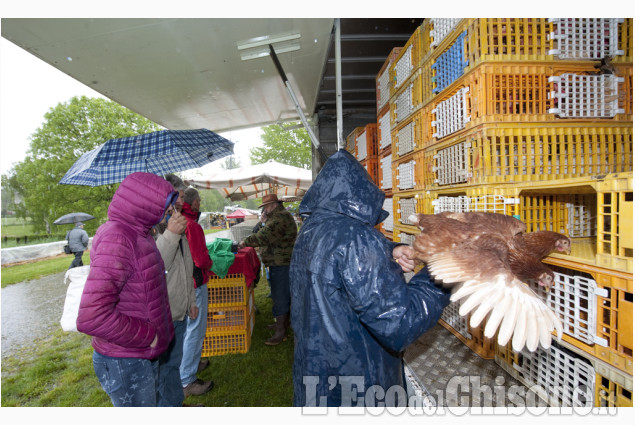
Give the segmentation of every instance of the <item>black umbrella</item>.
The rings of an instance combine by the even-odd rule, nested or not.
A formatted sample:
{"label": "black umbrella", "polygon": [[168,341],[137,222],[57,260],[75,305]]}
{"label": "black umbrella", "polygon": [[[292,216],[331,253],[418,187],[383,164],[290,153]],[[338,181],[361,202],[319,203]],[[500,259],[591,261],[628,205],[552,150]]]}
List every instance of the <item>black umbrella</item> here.
{"label": "black umbrella", "polygon": [[64,224],[71,224],[79,222],[82,222],[94,219],[95,217],[89,214],[80,212],[70,213],[58,218],[53,223],[57,225]]}

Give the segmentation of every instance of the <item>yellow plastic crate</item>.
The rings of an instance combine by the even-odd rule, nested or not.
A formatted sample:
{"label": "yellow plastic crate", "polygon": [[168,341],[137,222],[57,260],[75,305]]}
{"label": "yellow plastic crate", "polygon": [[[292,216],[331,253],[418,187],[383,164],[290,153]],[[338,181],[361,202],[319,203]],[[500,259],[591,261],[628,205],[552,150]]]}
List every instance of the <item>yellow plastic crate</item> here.
{"label": "yellow plastic crate", "polygon": [[420,150],[408,155],[407,155],[393,162],[392,172],[393,176],[393,194],[406,191],[416,191],[423,190],[425,186],[426,165],[424,161],[425,152]]}
{"label": "yellow plastic crate", "polygon": [[549,230],[565,233],[572,238],[572,255],[552,254],[557,257],[607,269],[630,273],[633,271],[633,187],[633,173],[629,172],[588,178],[521,183],[514,185],[501,185],[488,187],[485,191],[502,195],[510,199],[518,199],[517,203],[508,205],[512,213],[528,225],[528,231]]}
{"label": "yellow plastic crate", "polygon": [[484,331],[486,323],[484,320],[479,326],[474,328],[469,326],[469,322],[471,314],[462,317],[458,314],[460,303],[455,302],[446,307],[441,318],[438,323],[448,330],[464,344],[479,356],[484,359],[493,359],[495,351],[495,339],[484,337]]}
{"label": "yellow plastic crate", "polygon": [[382,156],[387,152],[391,152],[392,150],[391,123],[390,125],[390,109],[388,104],[386,108],[378,113],[377,122],[377,137],[378,151],[380,156]]}
{"label": "yellow plastic crate", "polygon": [[228,274],[225,278],[211,277],[207,285],[208,291],[208,300],[209,306],[213,308],[218,307],[245,306],[248,302],[248,289],[246,283],[245,276],[241,274]]}
{"label": "yellow plastic crate", "polygon": [[253,330],[255,320],[255,316],[251,313],[247,326],[240,330],[230,331],[208,332],[203,341],[201,357],[208,357],[229,354],[245,353],[249,351],[251,343],[251,337]]}
{"label": "yellow plastic crate", "polygon": [[409,81],[411,76],[418,69],[420,58],[420,53],[419,49],[421,26],[419,26],[413,33],[406,44],[403,47],[397,56],[390,65],[389,70],[391,82],[391,88],[390,96],[392,97],[402,88],[403,84]]}
{"label": "yellow plastic crate", "polygon": [[393,81],[390,76],[390,67],[402,51],[403,47],[396,47],[391,50],[376,78],[376,89],[377,111],[381,111],[388,103],[392,91]]}
{"label": "yellow plastic crate", "polygon": [[551,48],[549,37],[551,25],[546,18],[471,18],[467,25],[468,35],[466,39],[466,53],[470,66],[473,67],[484,61],[541,61],[554,60],[554,56],[548,53]]}
{"label": "yellow plastic crate", "polygon": [[409,229],[409,233],[418,234],[419,230],[408,221],[408,217],[413,214],[424,213],[423,206],[427,197],[425,191],[415,191],[407,193],[393,194],[393,211],[394,209],[393,217],[394,223]]}
{"label": "yellow plastic crate", "polygon": [[571,124],[527,123],[521,126],[512,124],[484,125],[449,138],[427,149],[434,161],[432,166],[426,164],[433,175],[426,188],[433,189],[452,184],[489,184],[552,181],[581,177],[587,177],[632,171],[632,137],[633,129],[631,123],[585,123]]}
{"label": "yellow plastic crate", "polygon": [[613,58],[611,62],[618,63],[630,64],[632,69],[633,57],[633,18],[626,18],[623,23],[618,28],[618,49],[623,50],[625,55],[620,55]]}
{"label": "yellow plastic crate", "polygon": [[596,263],[602,267],[632,272],[633,244],[633,173],[625,173],[606,177],[597,183],[597,208],[598,226]]}
{"label": "yellow plastic crate", "polygon": [[[633,389],[632,380],[632,375],[619,371],[602,361],[592,357],[570,345],[564,343],[555,348],[561,351],[566,351],[570,359],[574,358],[574,362],[570,370],[576,369],[588,382],[593,382],[593,407],[633,407],[632,393]],[[512,351],[511,342],[504,346],[496,345],[494,359],[496,363],[513,377],[532,389],[534,382],[527,382],[521,373],[523,362],[528,353]],[[552,367],[545,367],[542,372],[547,376],[559,377],[562,373],[567,373],[566,368],[559,371]],[[550,401],[545,392],[543,388],[536,388],[539,395],[548,402]],[[551,399],[551,405],[557,406],[561,404]],[[553,380],[552,385],[557,385],[560,383]],[[584,368],[576,367],[576,363]],[[571,392],[566,396],[571,397]],[[540,348],[538,353],[543,352]],[[544,366],[549,366],[546,362]]]}
{"label": "yellow plastic crate", "polygon": [[[583,111],[582,116],[562,118],[557,112],[559,99],[556,98],[557,84],[549,79],[568,75],[594,79],[605,78],[598,75],[593,63],[576,64],[551,62],[547,63],[483,63],[448,87],[434,99],[426,110],[430,115],[424,122],[435,129],[424,129],[422,135],[432,140],[424,140],[424,145],[429,146],[462,129],[470,129],[482,124],[491,123],[515,122],[520,124],[542,122],[554,123],[571,121],[598,122],[632,121],[632,69],[624,66],[616,66],[616,76],[604,76],[614,81],[615,89],[611,89],[602,84],[585,86],[582,94],[576,91],[569,95],[589,109]],[[587,97],[596,99],[592,106],[584,101]]]}
{"label": "yellow plastic crate", "polygon": [[419,109],[422,107],[422,73],[418,69],[402,86],[391,98],[389,102],[390,106],[390,116],[391,128],[395,127],[400,123],[406,120]]}
{"label": "yellow plastic crate", "polygon": [[[576,322],[587,321],[591,339],[572,336],[565,331],[563,338],[563,343],[567,343],[588,354],[624,372],[632,374],[633,370],[633,345],[632,341],[633,329],[633,283],[632,274],[601,268],[580,263],[552,255],[544,260],[553,271],[569,278],[585,280],[597,288],[587,302],[586,308],[595,314],[589,313],[588,317],[581,315],[574,318]],[[569,321],[564,323],[570,325]]]}
{"label": "yellow plastic crate", "polygon": [[393,192],[392,185],[392,154],[391,150],[386,150],[378,157],[378,180],[377,184],[385,193],[387,197],[391,197]]}
{"label": "yellow plastic crate", "polygon": [[610,377],[604,376],[604,373],[597,372],[595,380],[596,382],[595,400],[594,405],[601,407],[633,407],[633,394],[632,375],[622,374],[614,374]]}
{"label": "yellow plastic crate", "polygon": [[423,148],[426,138],[422,133],[423,129],[430,126],[423,122],[428,116],[424,108],[417,111],[393,128],[391,133],[392,147],[392,152],[393,160],[396,160]]}
{"label": "yellow plastic crate", "polygon": [[207,327],[207,333],[213,333],[229,331],[243,330],[247,328],[250,318],[253,314],[255,307],[254,292],[253,289],[249,291],[248,300],[248,304],[244,306],[228,307],[208,306]]}

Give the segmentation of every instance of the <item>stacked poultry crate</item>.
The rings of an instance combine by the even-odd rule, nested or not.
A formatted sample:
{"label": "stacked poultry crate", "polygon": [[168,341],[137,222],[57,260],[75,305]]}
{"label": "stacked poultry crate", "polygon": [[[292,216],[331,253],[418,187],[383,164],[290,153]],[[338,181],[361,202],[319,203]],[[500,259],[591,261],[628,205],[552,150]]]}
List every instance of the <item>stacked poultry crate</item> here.
{"label": "stacked poultry crate", "polygon": [[[495,341],[483,337],[483,329],[469,329],[468,318],[458,317],[458,308],[445,313],[440,322],[482,357],[494,359],[527,385],[544,387],[543,398],[554,405],[577,405],[582,400],[553,395],[548,386],[570,386],[569,374],[586,375],[581,386],[592,392],[596,405],[632,405],[632,278],[633,222],[632,19],[580,19],[504,18],[454,19],[426,19],[391,64],[390,120],[392,151],[394,241],[410,242],[419,230],[406,221],[410,214],[449,211],[485,211],[513,215],[527,224],[528,231],[549,230],[564,233],[572,239],[572,255],[553,254],[544,261],[557,271],[556,283],[549,293],[542,293],[566,326],[562,342],[546,351],[511,353],[509,347],[498,347]],[[571,369],[563,359],[583,366]]]}
{"label": "stacked poultry crate", "polygon": [[208,312],[206,332],[203,344],[201,357],[205,357],[248,352],[250,347],[255,317],[255,304],[253,287],[247,285],[245,276],[241,274],[230,274],[223,278],[215,276],[211,277],[207,284],[208,294]]}

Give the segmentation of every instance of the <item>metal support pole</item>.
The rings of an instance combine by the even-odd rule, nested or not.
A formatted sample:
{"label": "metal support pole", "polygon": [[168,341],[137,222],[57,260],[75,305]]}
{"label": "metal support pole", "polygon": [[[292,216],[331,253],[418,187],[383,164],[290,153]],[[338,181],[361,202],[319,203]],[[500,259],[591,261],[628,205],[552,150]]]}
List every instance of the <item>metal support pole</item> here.
{"label": "metal support pole", "polygon": [[342,101],[342,92],[341,69],[341,36],[340,19],[336,18],[334,23],[335,27],[335,38],[334,42],[335,48],[335,59],[336,81],[336,105],[337,127],[337,138],[338,150],[345,147],[345,144],[343,138],[343,124]]}
{"label": "metal support pole", "polygon": [[313,131],[309,125],[307,120],[300,106],[297,98],[290,83],[287,78],[274,50],[271,44],[269,43],[270,55],[279,73],[288,92],[291,97],[297,112],[304,126],[308,133],[313,144],[318,151],[323,161],[327,162],[327,157]]}

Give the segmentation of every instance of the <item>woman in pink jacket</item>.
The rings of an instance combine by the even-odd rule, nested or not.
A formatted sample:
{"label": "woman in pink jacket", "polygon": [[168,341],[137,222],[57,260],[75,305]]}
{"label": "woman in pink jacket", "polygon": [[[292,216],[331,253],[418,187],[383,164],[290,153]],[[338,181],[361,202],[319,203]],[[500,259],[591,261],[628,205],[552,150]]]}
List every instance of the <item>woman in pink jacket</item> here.
{"label": "woman in pink jacket", "polygon": [[115,193],[108,209],[108,221],[99,228],[93,240],[90,270],[81,300],[77,322],[77,330],[92,336],[94,369],[102,387],[110,397],[114,406],[157,406],[158,358],[167,348],[174,334],[166,283],[164,264],[150,232],[151,228],[161,220],[167,207],[174,202],[178,194],[169,183],[159,176],[147,173],[133,173],[125,178]]}

